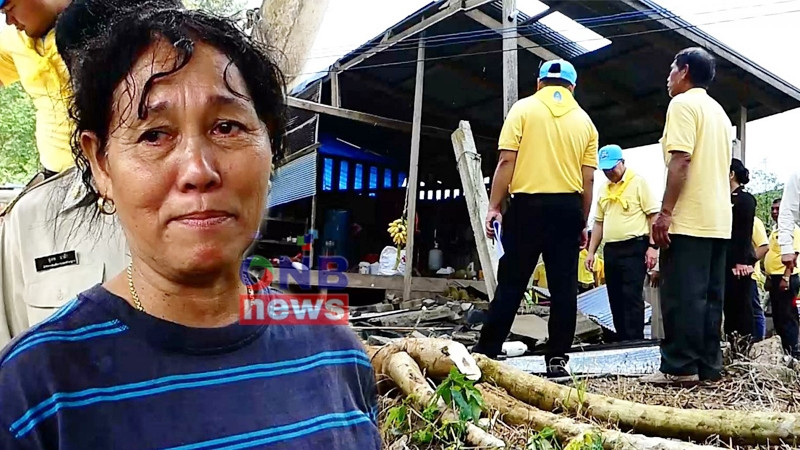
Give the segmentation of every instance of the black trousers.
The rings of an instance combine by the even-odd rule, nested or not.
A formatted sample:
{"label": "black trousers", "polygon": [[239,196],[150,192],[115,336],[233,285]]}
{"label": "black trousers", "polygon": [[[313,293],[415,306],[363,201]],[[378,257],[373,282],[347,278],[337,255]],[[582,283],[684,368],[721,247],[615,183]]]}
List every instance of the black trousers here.
{"label": "black trousers", "polygon": [[505,253],[499,262],[498,273],[498,285],[478,342],[473,351],[495,357],[501,352],[502,345],[509,333],[530,278],[541,254],[547,269],[547,280],[551,298],[550,315],[548,324],[549,336],[546,360],[556,357],[564,357],[573,343],[576,325],[577,297],[577,265],[581,232],[583,225],[582,198],[580,194],[515,194],[504,218],[502,241]]}
{"label": "black trousers", "polygon": [[737,277],[732,273],[733,265],[729,264],[726,270],[726,279],[724,303],[724,330],[726,335],[730,338],[735,333],[742,337],[755,335],[753,327],[754,322],[753,299],[753,293],[755,282],[751,277]]}
{"label": "black trousers", "polygon": [[668,249],[662,249],[660,256],[660,304],[662,309],[665,337],[661,344],[661,372],[674,375],[698,375],[702,379],[717,379],[721,374],[722,358],[720,341],[726,265],[726,255],[728,240],[722,239],[701,238],[681,235],[670,235],[671,243]]}
{"label": "black trousers", "polygon": [[794,299],[800,290],[800,278],[797,274],[790,277],[790,287],[788,291],[780,290],[780,283],[782,276],[773,274],[770,278],[770,301],[772,308],[772,312],[773,320],[776,332],[780,336],[784,350],[794,356],[800,355],[800,346],[798,343],[798,311],[794,303]]}
{"label": "black trousers", "polygon": [[619,341],[634,340],[640,340],[644,338],[644,312],[643,285],[646,274],[645,256],[648,246],[648,237],[640,237],[624,241],[605,244],[604,253],[606,280],[610,305],[617,337]]}

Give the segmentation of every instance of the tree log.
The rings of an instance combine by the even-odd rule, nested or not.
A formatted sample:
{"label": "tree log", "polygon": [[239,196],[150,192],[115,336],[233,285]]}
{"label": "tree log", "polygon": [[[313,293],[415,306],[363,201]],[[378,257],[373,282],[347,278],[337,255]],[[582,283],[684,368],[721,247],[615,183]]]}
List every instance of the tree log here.
{"label": "tree log", "polygon": [[[747,411],[715,410],[694,410],[641,404],[590,393],[581,393],[580,398],[576,389],[560,385],[526,373],[480,355],[474,355],[485,380],[491,381],[504,388],[514,397],[543,410],[552,411],[563,409],[574,413],[580,411],[602,421],[616,423],[625,428],[649,435],[703,441],[716,434],[723,439],[745,444],[776,444],[781,441],[794,445],[800,436],[800,414]],[[420,360],[420,366],[425,368],[425,362]]]}
{"label": "tree log", "polygon": [[394,353],[405,352],[415,360],[425,370],[428,375],[437,378],[446,378],[454,364],[469,379],[475,381],[480,380],[481,374],[476,362],[464,345],[456,342],[442,339],[422,339],[409,338],[398,340],[380,347],[369,347],[368,352],[376,371],[381,372],[383,361]]}
{"label": "tree log", "polygon": [[[394,352],[382,361],[382,374],[391,378],[394,382],[412,402],[416,408],[423,410],[435,399],[435,392],[427,382],[416,362],[406,352]],[[468,422],[466,429],[466,439],[471,444],[483,448],[505,448],[504,442],[475,425]],[[438,406],[444,420],[454,422],[459,420],[459,416],[443,403],[439,398]]]}
{"label": "tree log", "polygon": [[718,447],[701,446],[685,442],[645,436],[640,434],[629,434],[614,430],[603,429],[562,416],[534,408],[513,398],[504,391],[482,382],[477,386],[483,396],[487,408],[493,408],[501,413],[501,419],[507,424],[529,426],[539,431],[547,427],[553,429],[560,441],[565,442],[580,438],[587,433],[597,433],[603,438],[603,449],[614,450],[639,450],[643,449],[658,450],[710,450]]}

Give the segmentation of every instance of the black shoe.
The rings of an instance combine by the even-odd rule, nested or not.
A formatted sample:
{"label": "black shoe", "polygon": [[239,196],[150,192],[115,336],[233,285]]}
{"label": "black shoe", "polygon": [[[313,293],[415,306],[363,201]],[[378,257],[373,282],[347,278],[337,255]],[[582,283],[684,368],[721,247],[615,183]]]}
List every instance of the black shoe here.
{"label": "black shoe", "polygon": [[570,377],[570,375],[567,364],[567,359],[562,357],[554,357],[549,360],[547,366],[547,371],[546,376],[549,378],[559,378]]}
{"label": "black shoe", "polygon": [[492,354],[483,350],[480,346],[480,344],[475,344],[470,350],[471,353],[478,353],[483,355],[491,359],[496,360],[498,359],[498,354]]}

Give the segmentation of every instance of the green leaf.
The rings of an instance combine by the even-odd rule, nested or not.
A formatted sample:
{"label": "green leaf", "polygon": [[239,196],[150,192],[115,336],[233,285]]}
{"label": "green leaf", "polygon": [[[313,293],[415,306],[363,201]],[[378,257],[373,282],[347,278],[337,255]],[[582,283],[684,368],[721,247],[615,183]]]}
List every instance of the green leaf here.
{"label": "green leaf", "polygon": [[472,409],[470,405],[466,400],[460,391],[453,391],[453,397],[455,401],[458,408],[459,416],[461,420],[466,421],[470,420],[472,416]]}
{"label": "green leaf", "polygon": [[401,430],[405,429],[407,422],[407,408],[405,404],[401,404],[391,408],[387,415],[386,423],[386,427],[390,429],[396,428]]}
{"label": "green leaf", "polygon": [[435,401],[429,404],[422,413],[423,418],[428,421],[433,422],[439,414],[438,408]]}
{"label": "green leaf", "polygon": [[477,423],[479,421],[482,410],[481,406],[480,406],[476,404],[472,404],[472,416],[473,422]]}
{"label": "green leaf", "polygon": [[420,430],[415,431],[412,435],[413,440],[419,443],[425,444],[430,443],[433,439],[434,435],[429,426],[425,428]]}
{"label": "green leaf", "polygon": [[546,427],[542,429],[540,433],[539,433],[542,438],[547,439],[552,439],[555,435],[555,430],[549,427]]}

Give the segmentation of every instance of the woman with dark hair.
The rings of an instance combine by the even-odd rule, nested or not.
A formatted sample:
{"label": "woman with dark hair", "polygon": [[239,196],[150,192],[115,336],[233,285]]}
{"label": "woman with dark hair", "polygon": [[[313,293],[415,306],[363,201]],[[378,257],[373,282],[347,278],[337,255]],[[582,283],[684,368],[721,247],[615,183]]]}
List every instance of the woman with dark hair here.
{"label": "woman with dark hair", "polygon": [[[732,231],[727,254],[727,265],[724,307],[724,327],[725,333],[732,344],[744,344],[745,349],[753,335],[753,311],[752,298],[754,281],[751,276],[754,270],[754,265],[757,261],[752,243],[752,233],[756,207],[756,199],[743,188],[749,181],[749,172],[740,160],[733,159],[730,168],[730,176],[731,200],[733,211]],[[734,348],[742,349],[742,345],[738,345]]]}
{"label": "woman with dark hair", "polygon": [[374,374],[358,338],[344,325],[239,324],[241,306],[257,300],[254,289],[240,278],[240,260],[252,242],[264,212],[272,158],[279,152],[284,126],[284,90],[282,76],[266,52],[226,20],[196,12],[168,9],[130,14],[114,22],[109,33],[83,49],[72,74],[74,97],[71,109],[76,125],[73,147],[85,187],[99,214],[116,216],[130,245],[131,263],[123,273],[83,293],[43,323],[21,335],[0,354],[0,448],[294,448],[367,449],[380,448]]}

